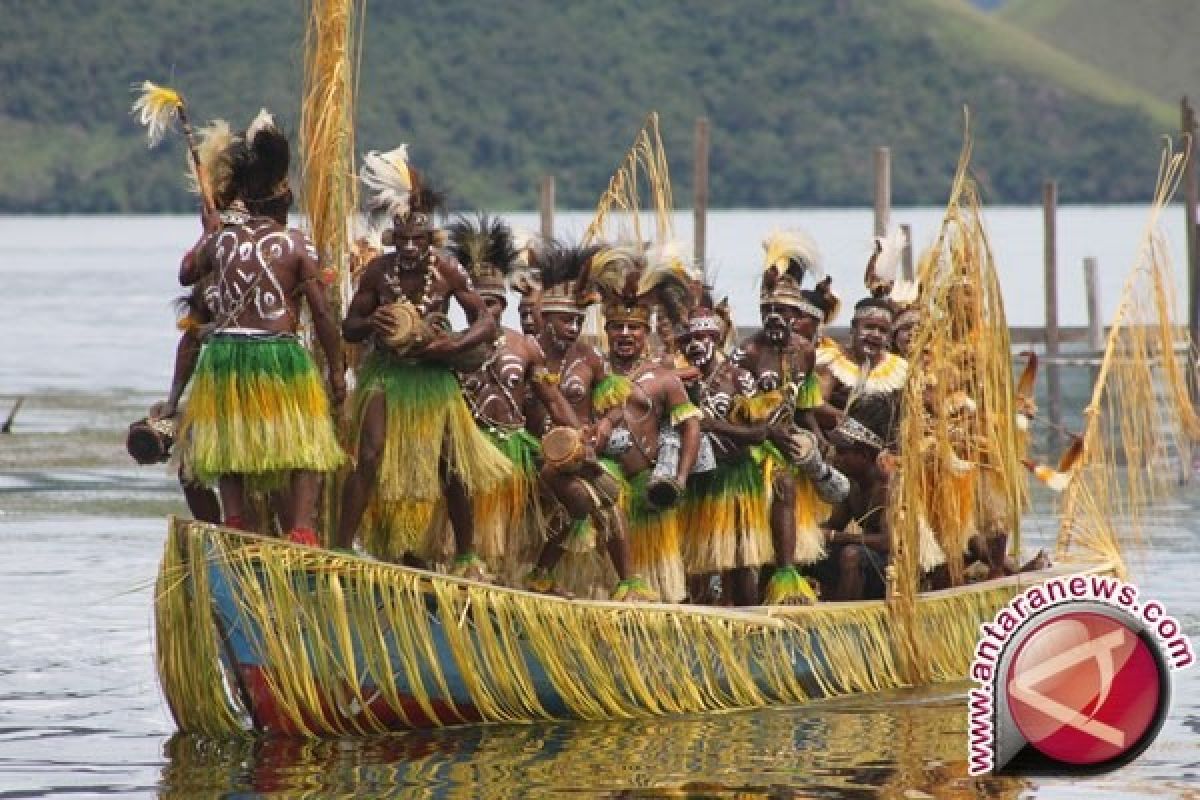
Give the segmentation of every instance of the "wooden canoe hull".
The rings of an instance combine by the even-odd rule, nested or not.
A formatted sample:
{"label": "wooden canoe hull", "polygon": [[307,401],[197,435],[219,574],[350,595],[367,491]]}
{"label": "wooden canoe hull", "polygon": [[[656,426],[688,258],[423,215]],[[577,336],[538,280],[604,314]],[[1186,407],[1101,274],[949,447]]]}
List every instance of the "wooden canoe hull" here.
{"label": "wooden canoe hull", "polygon": [[[160,586],[160,600],[193,615],[217,645],[205,654],[178,637],[159,645],[188,659],[220,658],[224,692],[247,730],[314,737],[340,736],[487,722],[633,717],[794,704],[832,696],[880,691],[909,685],[896,628],[883,601],[741,611],[660,604],[633,605],[561,599],[479,584],[189,522],[174,522],[167,552],[183,555],[182,580],[171,582],[172,600]],[[929,635],[932,680],[965,679],[978,629],[1016,594],[1050,576],[1039,572],[920,596],[918,611]],[[160,651],[160,679],[181,729],[224,734],[186,708],[197,694],[185,668],[167,666]],[[1055,572],[1112,571],[1105,564]],[[172,635],[160,619],[160,640]]]}

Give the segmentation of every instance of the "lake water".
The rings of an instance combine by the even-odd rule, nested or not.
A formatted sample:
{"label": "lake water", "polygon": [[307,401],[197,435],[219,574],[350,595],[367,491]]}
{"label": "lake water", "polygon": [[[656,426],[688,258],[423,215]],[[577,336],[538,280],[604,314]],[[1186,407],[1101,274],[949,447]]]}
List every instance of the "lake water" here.
{"label": "lake water", "polygon": [[[153,662],[152,584],[169,514],[184,511],[173,479],[159,468],[133,468],[123,450],[124,427],[166,392],[176,334],[169,305],[178,258],[199,230],[195,219],[180,217],[0,217],[0,418],[18,395],[26,398],[11,436],[0,436],[0,797],[515,796],[697,797],[1120,798],[1200,796],[1200,680],[1195,669],[1177,675],[1171,712],[1159,740],[1134,765],[1087,781],[968,779],[965,764],[965,684],[755,712],[624,722],[497,726],[324,743],[264,739],[218,742],[176,736],[156,683]],[[799,224],[813,233],[845,298],[855,297],[871,226],[870,210],[718,213],[709,217],[710,253],[718,268],[718,289],[732,296],[739,323],[754,322],[759,241],[772,228]],[[1085,255],[1100,257],[1103,301],[1112,307],[1146,224],[1142,208],[1062,208],[1060,212],[1061,318],[1065,325],[1084,323],[1080,262]],[[1130,560],[1134,579],[1179,619],[1195,643],[1200,632],[1200,605],[1193,580],[1200,568],[1200,497],[1193,484],[1153,514],[1151,545]],[[1014,208],[987,212],[1013,325],[1041,322],[1041,212]],[[896,209],[892,219],[912,224],[918,246],[932,237],[938,209]],[[1055,533],[1053,510],[1042,497],[1027,525],[1032,545],[1047,543]],[[1174,252],[1182,253],[1182,213],[1171,209],[1165,230]],[[1067,379],[1067,408],[1083,406],[1084,380],[1078,375]],[[581,230],[585,215],[560,215],[562,230]],[[514,215],[516,224],[533,225],[533,215]]]}

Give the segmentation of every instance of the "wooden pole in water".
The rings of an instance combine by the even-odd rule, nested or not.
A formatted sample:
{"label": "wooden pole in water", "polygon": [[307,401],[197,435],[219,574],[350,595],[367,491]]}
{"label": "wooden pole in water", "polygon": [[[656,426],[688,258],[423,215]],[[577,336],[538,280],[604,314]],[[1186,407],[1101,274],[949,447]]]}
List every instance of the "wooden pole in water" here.
{"label": "wooden pole in water", "polygon": [[706,257],[706,222],[709,194],[709,120],[705,117],[698,117],[695,123],[694,146],[694,199],[693,203],[694,223],[694,258],[697,265],[703,269]]}
{"label": "wooden pole in water", "polygon": [[1095,257],[1085,257],[1083,263],[1088,321],[1088,348],[1094,354],[1102,352],[1105,348],[1104,329],[1100,308],[1100,300],[1097,270],[1097,261]]}
{"label": "wooden pole in water", "polygon": [[900,227],[904,235],[905,244],[903,251],[901,266],[902,273],[901,277],[906,280],[911,281],[915,278],[911,225],[903,223]]}
{"label": "wooden pole in water", "polygon": [[[1198,130],[1194,109],[1190,105],[1188,98],[1184,96],[1181,101],[1181,120],[1187,154],[1183,179],[1185,200],[1188,291],[1188,332],[1193,346],[1200,342],[1200,241],[1200,220],[1197,215],[1200,190],[1197,181],[1196,158],[1197,146],[1195,140]],[[1195,401],[1197,388],[1195,377],[1196,364],[1191,363],[1193,380],[1188,381]]]}
{"label": "wooden pole in water", "polygon": [[1059,366],[1056,362],[1060,346],[1058,320],[1056,223],[1057,181],[1044,181],[1043,190],[1044,241],[1045,335],[1045,349],[1048,365],[1048,414],[1052,429],[1050,441],[1055,447],[1059,443],[1061,424],[1061,392]]}
{"label": "wooden pole in water", "polygon": [[540,232],[543,239],[551,239],[554,233],[555,187],[555,177],[551,175],[546,175],[541,179],[539,197],[540,219]]}
{"label": "wooden pole in water", "polygon": [[886,147],[877,147],[874,156],[874,236],[886,236],[890,216],[891,186],[890,148]]}
{"label": "wooden pole in water", "polygon": [[[1097,260],[1093,257],[1085,257],[1083,263],[1088,321],[1088,341],[1089,359],[1097,354],[1101,357],[1105,348],[1104,327],[1101,311],[1097,270]],[[1094,385],[1099,373],[1098,367],[1091,367],[1090,372],[1092,385]]]}

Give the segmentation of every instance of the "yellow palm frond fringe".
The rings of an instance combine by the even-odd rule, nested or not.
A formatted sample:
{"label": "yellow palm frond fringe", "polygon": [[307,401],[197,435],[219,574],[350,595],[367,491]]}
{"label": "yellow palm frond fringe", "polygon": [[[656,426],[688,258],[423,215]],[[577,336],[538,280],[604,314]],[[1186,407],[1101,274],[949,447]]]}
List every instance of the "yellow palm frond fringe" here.
{"label": "yellow palm frond fringe", "polygon": [[[991,513],[983,504],[998,501],[1010,510],[1022,506],[1024,481],[1016,425],[1009,333],[996,269],[983,220],[977,186],[968,173],[973,146],[968,123],[946,210],[937,238],[919,262],[920,316],[910,351],[915,362],[903,393],[903,410],[897,433],[898,441],[928,445],[902,447],[890,510],[895,582],[890,600],[900,640],[905,642],[906,677],[914,683],[925,683],[934,676],[936,664],[926,655],[933,641],[915,610],[923,563],[934,561],[934,553],[922,551],[922,532],[935,531],[953,585],[962,585],[967,541],[983,517],[1007,528],[983,532],[991,535],[1007,533],[1019,549],[1019,515]],[[978,473],[989,472],[992,491],[977,492]]]}
{"label": "yellow palm frond fringe", "polygon": [[[532,674],[544,672],[574,717],[595,720],[759,707],[804,702],[813,698],[879,691],[906,686],[891,613],[882,601],[767,609],[760,613],[682,606],[573,601],[469,582],[191,522],[171,520],[156,598],[159,678],[180,730],[216,736],[243,733],[241,701],[227,690],[218,660],[218,642],[209,582],[210,566],[226,575],[261,636],[257,642],[273,698],[297,730],[310,738],[383,733],[389,726],[372,707],[405,719],[406,706],[396,694],[394,669],[402,671],[424,713],[440,725],[468,722],[466,713],[447,701],[447,667],[466,677],[471,704],[489,723],[551,718],[538,701]],[[1033,580],[1017,577],[920,597],[917,611],[929,647],[924,655],[934,679],[960,679],[966,674],[979,627]],[[440,662],[431,643],[434,624],[448,634],[453,665]],[[814,681],[806,686],[796,676],[797,662],[812,664]],[[347,706],[365,709],[351,718],[337,711]],[[381,693],[373,707],[361,686]]]}
{"label": "yellow palm frond fringe", "polygon": [[1182,179],[1186,151],[1176,152],[1169,143],[1163,150],[1154,196],[1138,256],[1125,285],[1109,335],[1090,401],[1084,412],[1083,455],[1064,494],[1058,545],[1058,559],[1103,558],[1118,561],[1125,546],[1144,544],[1144,512],[1166,497],[1179,476],[1179,468],[1190,471],[1191,447],[1200,436],[1200,420],[1192,400],[1195,378],[1186,365],[1195,343],[1188,341],[1186,330],[1176,326],[1175,288],[1168,251],[1158,223]]}

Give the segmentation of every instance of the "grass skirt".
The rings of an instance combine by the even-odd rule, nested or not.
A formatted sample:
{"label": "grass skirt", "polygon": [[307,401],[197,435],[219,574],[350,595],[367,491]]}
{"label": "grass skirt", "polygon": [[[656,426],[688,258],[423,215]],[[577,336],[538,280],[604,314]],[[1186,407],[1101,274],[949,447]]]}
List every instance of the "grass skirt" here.
{"label": "grass skirt", "polygon": [[627,480],[618,464],[608,459],[600,459],[605,468],[622,483],[621,507],[627,518],[631,573],[644,577],[663,602],[681,602],[686,594],[686,577],[681,550],[679,514],[676,509],[659,510],[649,504],[646,493],[652,470],[646,469]]}
{"label": "grass skirt", "polygon": [[472,498],[475,527],[476,550],[494,571],[515,574],[520,565],[535,560],[545,540],[538,483],[539,441],[524,429],[486,434],[496,448],[503,453],[511,465],[510,475],[491,492],[476,494]]}
{"label": "grass skirt", "polygon": [[446,504],[439,474],[439,460],[444,457],[449,467],[462,481],[470,498],[495,493],[513,470],[512,464],[478,428],[452,372],[442,365],[410,363],[378,351],[368,356],[360,370],[355,398],[355,423],[353,427],[356,441],[370,400],[381,391],[385,396],[387,420],[384,449],[375,488],[363,519],[362,542],[369,554],[392,561],[409,551],[428,556],[437,551],[436,542],[444,536],[445,524],[439,525],[435,512]]}
{"label": "grass skirt", "polygon": [[721,464],[713,471],[691,475],[680,510],[684,560],[688,574],[700,574],[744,567],[756,567],[774,560],[767,500],[762,467],[748,455],[736,461]]}
{"label": "grass skirt", "polygon": [[342,464],[346,457],[338,443],[324,386],[311,356],[295,338],[288,336],[261,338],[218,334],[205,344],[195,370],[180,427],[181,461],[190,478],[211,486],[221,475],[245,475],[251,488],[267,489],[279,486],[291,470],[332,471]]}
{"label": "grass skirt", "polygon": [[787,469],[793,478],[795,495],[794,510],[796,541],[793,557],[796,564],[805,565],[816,563],[825,557],[824,535],[821,526],[831,515],[831,506],[820,499],[813,483],[804,473],[789,464],[780,451],[768,443],[754,448],[755,458],[760,461],[765,475],[765,483],[767,487],[773,486],[774,473],[780,469]]}

